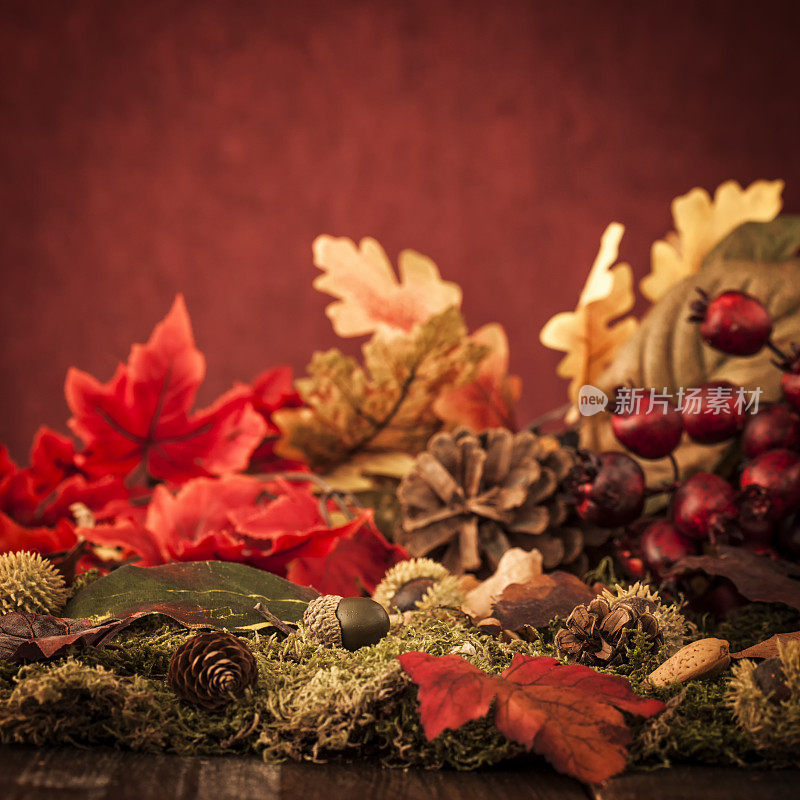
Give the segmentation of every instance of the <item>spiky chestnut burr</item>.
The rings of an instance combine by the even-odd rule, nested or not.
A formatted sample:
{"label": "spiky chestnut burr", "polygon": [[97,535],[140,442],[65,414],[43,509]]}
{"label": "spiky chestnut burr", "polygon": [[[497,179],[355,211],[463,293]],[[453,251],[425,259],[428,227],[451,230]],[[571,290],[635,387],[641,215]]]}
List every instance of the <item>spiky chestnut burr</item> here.
{"label": "spiky chestnut burr", "polygon": [[303,615],[303,625],[312,641],[322,644],[337,646],[353,651],[365,646],[376,644],[388,633],[390,625],[389,617],[384,607],[370,598],[358,597],[343,597],[336,595],[323,595],[311,601]]}
{"label": "spiky chestnut burr", "polygon": [[688,321],[700,323],[701,336],[712,347],[721,352],[738,356],[750,356],[756,354],[768,343],[772,330],[772,321],[768,312],[758,299],[741,291],[730,291],[724,292],[711,299],[707,293],[698,288],[699,299],[693,302],[690,307],[693,312]]}
{"label": "spiky chestnut burr", "polygon": [[4,614],[17,611],[46,614],[57,614],[66,603],[67,592],[64,578],[51,562],[37,553],[25,552],[11,552],[0,555],[0,613]]}
{"label": "spiky chestnut burr", "polygon": [[449,606],[460,607],[466,597],[458,577],[454,576],[441,564],[429,558],[417,558],[401,561],[389,570],[374,591],[372,599],[380,604],[389,611],[396,610],[403,612],[434,606]]}

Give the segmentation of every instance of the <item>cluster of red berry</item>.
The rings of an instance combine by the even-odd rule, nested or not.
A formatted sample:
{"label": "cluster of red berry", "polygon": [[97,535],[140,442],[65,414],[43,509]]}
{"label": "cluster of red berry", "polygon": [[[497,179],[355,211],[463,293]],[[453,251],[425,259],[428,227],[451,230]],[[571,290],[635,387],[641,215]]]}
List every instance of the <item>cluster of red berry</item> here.
{"label": "cluster of red berry", "polygon": [[[755,413],[747,414],[735,397],[738,387],[722,380],[700,387],[692,404],[679,409],[676,405],[642,406],[611,414],[614,435],[629,451],[644,459],[671,458],[676,474],[673,484],[648,489],[643,472],[635,460],[624,453],[581,454],[582,462],[572,473],[569,486],[579,515],[586,521],[602,527],[627,527],[628,533],[617,550],[620,560],[633,579],[647,572],[661,578],[678,558],[696,553],[705,541],[740,544],[760,552],[800,559],[800,349],[795,344],[787,355],[772,340],[772,318],[758,299],[740,291],[727,291],[712,299],[700,290],[700,299],[692,303],[690,321],[700,323],[700,332],[707,345],[733,356],[752,356],[767,347],[776,355],[775,365],[784,372],[782,387],[784,402],[765,404]],[[717,474],[700,472],[681,482],[673,453],[685,432],[695,443],[712,444],[737,438],[743,455],[738,471],[738,487]],[[646,496],[664,492],[673,494],[667,519],[641,519]],[[719,401],[724,388],[728,400]]]}

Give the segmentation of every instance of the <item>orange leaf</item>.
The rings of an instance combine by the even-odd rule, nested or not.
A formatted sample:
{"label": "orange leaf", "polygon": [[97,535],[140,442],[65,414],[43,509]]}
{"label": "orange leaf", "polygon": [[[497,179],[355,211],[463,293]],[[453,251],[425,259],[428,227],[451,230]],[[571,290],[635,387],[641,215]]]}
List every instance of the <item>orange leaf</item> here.
{"label": "orange leaf", "polygon": [[402,250],[398,259],[400,278],[399,282],[385,252],[377,241],[371,238],[362,239],[358,248],[351,239],[321,235],[313,243],[314,264],[325,272],[313,282],[315,288],[340,299],[327,307],[326,312],[339,336],[346,337],[370,334],[383,327],[407,333],[416,325],[453,306],[460,307],[461,291],[457,284],[442,281],[436,263],[413,250]]}
{"label": "orange leaf", "polygon": [[508,374],[509,349],[506,333],[501,325],[494,323],[483,326],[470,336],[470,341],[488,348],[489,352],[480,364],[476,378],[463,386],[443,391],[434,404],[434,411],[443,421],[455,425],[464,425],[476,431],[502,426],[516,432],[515,407],[520,398],[522,386],[520,377]]}
{"label": "orange leaf", "polygon": [[467,722],[487,715],[494,701],[494,720],[498,730],[511,740],[543,756],[559,771],[586,782],[600,782],[624,770],[631,734],[622,712],[648,717],[661,713],[665,706],[661,701],[636,697],[625,678],[601,674],[581,665],[562,666],[555,658],[515,655],[509,668],[497,676],[488,675],[457,655],[437,656],[412,651],[398,657],[403,668],[419,687],[420,719],[427,738],[431,740],[448,728],[458,728]]}

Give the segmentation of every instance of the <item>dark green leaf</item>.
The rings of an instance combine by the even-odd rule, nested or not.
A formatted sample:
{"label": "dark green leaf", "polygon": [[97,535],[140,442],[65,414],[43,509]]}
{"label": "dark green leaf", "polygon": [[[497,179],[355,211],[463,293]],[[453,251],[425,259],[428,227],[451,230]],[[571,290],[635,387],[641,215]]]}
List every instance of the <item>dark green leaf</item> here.
{"label": "dark green leaf", "polygon": [[271,625],[254,607],[260,602],[283,622],[298,623],[309,601],[319,595],[314,589],[297,585],[264,571],[236,563],[216,561],[178,563],[152,567],[124,566],[97,580],[81,591],[69,602],[64,612],[65,616],[79,618],[112,616],[121,619],[140,612],[165,615],[190,628],[260,629]]}
{"label": "dark green leaf", "polygon": [[783,215],[769,222],[747,222],[737,228],[717,245],[705,259],[704,264],[709,264],[719,260],[742,260],[766,262],[783,261],[790,258],[800,250],[800,216]]}

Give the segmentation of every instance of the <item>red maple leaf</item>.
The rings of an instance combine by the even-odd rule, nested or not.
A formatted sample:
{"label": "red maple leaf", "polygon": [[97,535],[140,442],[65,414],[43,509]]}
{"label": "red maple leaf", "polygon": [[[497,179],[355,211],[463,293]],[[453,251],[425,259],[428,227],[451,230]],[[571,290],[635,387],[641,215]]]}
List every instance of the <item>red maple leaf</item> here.
{"label": "red maple leaf", "polygon": [[302,406],[302,401],[294,386],[292,367],[281,366],[264,371],[257,377],[249,388],[251,401],[254,408],[262,417],[266,426],[266,431],[262,441],[252,454],[250,460],[250,471],[287,471],[307,469],[303,462],[281,458],[275,454],[275,447],[281,436],[281,431],[273,421],[272,416],[274,412],[284,408],[298,408]]}
{"label": "red maple leaf", "polygon": [[[317,562],[323,563],[340,540],[345,540],[372,525],[370,512],[361,512],[344,525],[331,525],[323,515],[319,499],[306,484],[291,483],[281,479],[267,482],[245,475],[230,475],[217,479],[195,477],[174,494],[164,485],[155,488],[143,524],[134,519],[121,519],[89,529],[80,529],[79,533],[94,544],[121,547],[128,553],[139,556],[141,565],[146,566],[171,562],[219,559],[244,563],[284,576],[296,560],[302,560],[315,576],[322,568]],[[373,532],[380,540],[359,561],[368,559],[390,547],[377,533]]]}
{"label": "red maple leaf", "polygon": [[515,655],[510,666],[498,676],[489,675],[457,655],[437,656],[412,651],[398,657],[403,668],[419,687],[419,715],[425,734],[430,741],[447,728],[456,729],[469,721],[486,716],[494,705],[494,719],[497,729],[509,739],[543,756],[559,771],[586,782],[600,782],[624,770],[631,733],[622,712],[650,718],[664,710],[663,702],[636,697],[626,679],[600,673],[581,665],[561,665],[555,658]]}
{"label": "red maple leaf", "polygon": [[66,398],[73,415],[68,424],[86,446],[86,452],[77,458],[78,465],[94,476],[112,474],[128,476],[128,480],[148,476],[178,484],[198,475],[219,475],[245,468],[252,452],[263,439],[266,427],[262,417],[252,407],[249,390],[243,387],[231,390],[206,409],[191,413],[197,390],[205,375],[205,359],[195,346],[189,318],[182,296],[178,295],[169,313],[155,328],[147,345],[133,345],[127,364],[119,365],[112,379],[104,384],[85,372],[73,368],[68,371],[65,387]]}
{"label": "red maple leaf", "polygon": [[19,468],[9,460],[3,465],[5,474],[0,481],[0,510],[21,524],[31,527],[56,525],[61,519],[72,520],[70,505],[81,502],[94,512],[114,501],[127,501],[129,493],[120,478],[110,475],[91,480],[77,466],[75,448],[71,439],[42,426],[37,432],[32,443],[29,467]]}
{"label": "red maple leaf", "polygon": [[398,562],[408,559],[409,555],[404,548],[390,543],[376,530],[369,510],[369,520],[337,539],[329,553],[320,558],[301,557],[292,562],[287,573],[287,578],[295,583],[312,586],[323,594],[337,594],[343,596],[371,595],[388,570]]}
{"label": "red maple leaf", "polygon": [[28,551],[49,554],[69,550],[79,541],[72,523],[65,520],[60,521],[54,528],[42,527],[32,528],[21,526],[4,514],[0,513],[0,553],[23,551]]}

